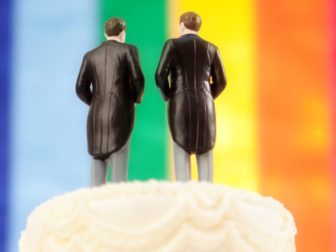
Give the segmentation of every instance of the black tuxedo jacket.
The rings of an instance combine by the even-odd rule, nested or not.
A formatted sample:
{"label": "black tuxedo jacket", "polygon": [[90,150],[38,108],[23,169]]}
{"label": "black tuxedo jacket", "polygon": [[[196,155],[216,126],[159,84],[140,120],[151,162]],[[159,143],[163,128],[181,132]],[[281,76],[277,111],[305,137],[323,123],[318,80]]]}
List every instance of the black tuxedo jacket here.
{"label": "black tuxedo jacket", "polygon": [[98,47],[89,52],[84,56],[83,61],[78,77],[76,87],[76,92],[80,99],[90,106],[87,122],[88,151],[94,158],[104,160],[112,153],[119,150],[127,141],[133,129],[135,113],[135,103],[140,103],[142,99],[144,90],[144,77],[140,67],[137,48],[131,45],[111,40],[107,40]]}
{"label": "black tuxedo jacket", "polygon": [[167,41],[163,49],[160,61],[155,75],[157,86],[161,91],[163,98],[169,102],[168,107],[168,118],[170,130],[174,141],[190,154],[194,153],[199,154],[205,153],[213,148],[215,141],[216,129],[214,99],[223,91],[226,85],[226,80],[219,52],[216,46],[204,40],[197,35],[189,34],[176,39],[171,39]]}

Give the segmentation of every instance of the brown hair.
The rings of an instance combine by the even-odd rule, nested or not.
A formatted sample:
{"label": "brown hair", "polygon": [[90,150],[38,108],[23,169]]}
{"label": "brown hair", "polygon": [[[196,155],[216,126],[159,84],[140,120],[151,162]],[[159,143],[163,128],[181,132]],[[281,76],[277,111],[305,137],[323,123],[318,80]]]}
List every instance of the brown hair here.
{"label": "brown hair", "polygon": [[115,36],[119,35],[122,31],[126,30],[126,24],[124,20],[120,18],[110,18],[105,24],[105,34],[108,36]]}
{"label": "brown hair", "polygon": [[186,12],[180,16],[180,23],[182,23],[184,24],[186,28],[193,30],[197,32],[200,29],[201,25],[201,18],[197,13],[193,12]]}

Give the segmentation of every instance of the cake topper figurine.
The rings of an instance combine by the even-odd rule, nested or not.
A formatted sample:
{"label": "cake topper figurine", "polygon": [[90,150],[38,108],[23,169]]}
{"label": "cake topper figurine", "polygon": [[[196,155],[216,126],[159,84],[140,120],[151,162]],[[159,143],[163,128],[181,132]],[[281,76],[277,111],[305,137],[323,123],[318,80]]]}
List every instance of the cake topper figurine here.
{"label": "cake topper figurine", "polygon": [[91,178],[91,186],[102,185],[106,182],[108,167],[111,166],[112,173],[111,182],[127,181],[129,147],[130,149],[130,136],[133,129],[135,114],[135,103],[140,103],[142,99],[144,91],[144,77],[140,65],[137,47],[124,43],[126,34],[126,25],[125,21],[119,18],[111,18],[105,24],[105,34],[106,40],[101,45],[85,54],[78,77],[76,85],[76,92],[79,98],[90,107],[87,122],[87,130],[88,150],[93,159]]}
{"label": "cake topper figurine", "polygon": [[218,48],[214,45],[206,41],[197,35],[201,25],[201,19],[199,15],[193,12],[188,12],[181,15],[180,20],[179,29],[180,37],[175,39],[170,39],[166,41],[162,53],[155,75],[156,83],[162,94],[164,100],[168,101],[168,117],[169,125],[174,144],[174,162],[176,179],[180,181],[185,181],[191,179],[190,154],[196,154],[199,180],[203,180],[212,182],[213,178],[213,156],[212,152],[215,142],[216,129],[214,100],[224,89],[226,85],[226,79],[221,60]]}

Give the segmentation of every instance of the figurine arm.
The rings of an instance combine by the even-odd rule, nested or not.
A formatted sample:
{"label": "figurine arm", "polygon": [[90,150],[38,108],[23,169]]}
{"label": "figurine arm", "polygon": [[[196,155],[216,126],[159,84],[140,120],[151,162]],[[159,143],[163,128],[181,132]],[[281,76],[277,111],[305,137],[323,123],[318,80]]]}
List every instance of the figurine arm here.
{"label": "figurine arm", "polygon": [[170,95],[169,96],[170,91],[168,77],[170,72],[171,62],[171,53],[172,43],[169,39],[165,44],[162,52],[159,64],[156,71],[155,78],[157,87],[159,88],[164,99],[164,100],[168,100]]}
{"label": "figurine arm", "polygon": [[141,103],[144,92],[144,84],[145,80],[141,69],[139,56],[137,48],[135,46],[131,46],[130,49],[127,54],[127,58],[130,77],[130,82],[132,93],[132,97],[136,103]]}
{"label": "figurine arm", "polygon": [[219,55],[219,51],[216,47],[216,49],[213,61],[211,67],[211,71],[212,83],[210,86],[213,98],[215,99],[224,89],[226,87],[226,83],[227,83],[225,74],[221,60],[220,53]]}
{"label": "figurine arm", "polygon": [[91,86],[91,80],[88,68],[88,61],[87,56],[86,54],[83,58],[82,64],[80,70],[77,80],[76,87],[76,93],[79,98],[84,102],[89,105],[90,105],[92,98],[92,94],[90,86]]}

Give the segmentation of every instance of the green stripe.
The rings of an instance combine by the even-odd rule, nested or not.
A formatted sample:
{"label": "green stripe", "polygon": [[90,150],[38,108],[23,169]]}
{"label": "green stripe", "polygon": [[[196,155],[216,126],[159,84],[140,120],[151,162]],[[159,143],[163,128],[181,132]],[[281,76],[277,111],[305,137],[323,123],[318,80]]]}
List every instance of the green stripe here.
{"label": "green stripe", "polygon": [[164,0],[129,1],[125,0],[101,0],[101,17],[99,22],[101,39],[103,40],[103,30],[104,22],[109,18],[114,16],[123,18],[127,22],[126,38],[126,42],[136,45],[139,50],[142,67],[146,81],[146,87],[143,102],[136,107],[136,118],[134,130],[132,136],[129,166],[129,180],[145,180],[150,178],[163,179],[167,179],[167,159],[168,151],[166,111],[165,105],[155,84],[154,75],[166,35],[166,13]]}

